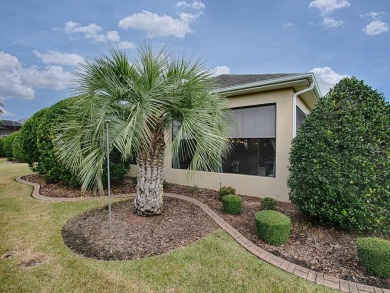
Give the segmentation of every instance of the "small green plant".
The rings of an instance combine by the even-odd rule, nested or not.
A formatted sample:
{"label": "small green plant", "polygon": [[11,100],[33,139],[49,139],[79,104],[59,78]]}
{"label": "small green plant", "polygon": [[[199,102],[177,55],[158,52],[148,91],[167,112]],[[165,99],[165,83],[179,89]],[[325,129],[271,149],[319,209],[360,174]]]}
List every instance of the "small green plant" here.
{"label": "small green plant", "polygon": [[222,197],[223,208],[225,213],[230,214],[238,214],[241,212],[242,200],[240,196],[233,194],[229,194],[231,195],[226,195]]}
{"label": "small green plant", "polygon": [[233,194],[233,196],[236,192],[236,189],[230,186],[222,186],[219,190],[220,199],[222,199],[223,196],[229,195]]}
{"label": "small green plant", "polygon": [[390,241],[384,239],[372,237],[364,237],[362,238],[358,238],[356,242],[357,255],[362,266],[367,272],[371,273],[376,276],[383,278],[390,278]]}
{"label": "small green plant", "polygon": [[163,190],[167,190],[169,187],[169,183],[168,182],[164,180],[163,183]]}
{"label": "small green plant", "polygon": [[270,244],[275,245],[281,245],[287,241],[290,233],[291,227],[291,222],[290,218],[276,211],[270,210],[264,210],[256,213],[255,219],[258,236],[264,241]]}
{"label": "small green plant", "polygon": [[188,188],[189,193],[193,194],[197,194],[199,192],[200,188],[196,185],[192,186]]}
{"label": "small green plant", "polygon": [[276,208],[276,200],[272,198],[268,197],[266,197],[262,199],[260,205],[262,210],[275,210]]}
{"label": "small green plant", "polygon": [[133,185],[137,185],[138,180],[137,177],[131,177],[130,179]]}

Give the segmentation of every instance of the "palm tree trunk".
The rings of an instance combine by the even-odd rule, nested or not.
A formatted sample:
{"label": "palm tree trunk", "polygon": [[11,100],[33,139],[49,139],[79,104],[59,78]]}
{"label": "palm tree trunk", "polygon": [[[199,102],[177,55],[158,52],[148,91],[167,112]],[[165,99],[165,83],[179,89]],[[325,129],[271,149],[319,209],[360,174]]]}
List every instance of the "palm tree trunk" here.
{"label": "palm tree trunk", "polygon": [[164,159],[165,145],[163,129],[159,127],[155,135],[151,150],[138,154],[137,162],[138,166],[138,180],[136,194],[134,201],[136,214],[144,216],[154,216],[162,213],[163,205],[163,175]]}

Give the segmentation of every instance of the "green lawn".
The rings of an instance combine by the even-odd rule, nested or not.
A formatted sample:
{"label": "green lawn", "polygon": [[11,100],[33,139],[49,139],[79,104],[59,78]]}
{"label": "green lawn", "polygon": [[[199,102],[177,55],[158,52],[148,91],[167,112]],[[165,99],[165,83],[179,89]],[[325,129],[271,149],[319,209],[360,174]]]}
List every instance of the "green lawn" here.
{"label": "green lawn", "polygon": [[[61,228],[67,220],[87,210],[105,205],[106,201],[102,199],[84,200],[77,202],[52,203],[31,199],[32,187],[17,183],[13,180],[18,176],[30,173],[27,164],[11,163],[1,158],[0,163],[0,256],[0,292],[330,292],[330,290],[295,277],[261,261],[246,251],[224,232],[220,230],[189,246],[163,255],[132,261],[99,261],[85,258],[73,253],[62,243]],[[25,265],[34,260],[43,264],[30,267]],[[11,252],[11,257],[3,258]]]}

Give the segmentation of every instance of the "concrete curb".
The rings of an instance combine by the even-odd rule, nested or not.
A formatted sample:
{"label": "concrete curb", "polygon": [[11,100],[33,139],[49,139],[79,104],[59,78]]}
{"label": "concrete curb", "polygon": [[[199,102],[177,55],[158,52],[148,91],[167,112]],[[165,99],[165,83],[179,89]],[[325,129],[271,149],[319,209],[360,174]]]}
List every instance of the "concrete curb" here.
{"label": "concrete curb", "polygon": [[[197,200],[186,196],[168,193],[164,193],[164,196],[180,199],[191,203],[199,207],[207,214],[224,230],[237,242],[249,252],[256,256],[256,257],[298,277],[326,287],[344,292],[357,293],[390,293],[390,290],[366,285],[360,283],[352,282],[337,278],[305,268],[290,262],[267,251],[258,246],[247,239],[239,232],[230,225],[222,218],[205,204],[200,202]],[[32,197],[41,200],[56,202],[75,201],[83,199],[91,199],[102,198],[101,196],[97,197],[81,198],[59,198],[47,197],[40,194],[40,185],[26,181],[19,177],[15,180],[21,183],[30,185],[34,187]],[[130,195],[117,195],[114,197],[126,197]]]}

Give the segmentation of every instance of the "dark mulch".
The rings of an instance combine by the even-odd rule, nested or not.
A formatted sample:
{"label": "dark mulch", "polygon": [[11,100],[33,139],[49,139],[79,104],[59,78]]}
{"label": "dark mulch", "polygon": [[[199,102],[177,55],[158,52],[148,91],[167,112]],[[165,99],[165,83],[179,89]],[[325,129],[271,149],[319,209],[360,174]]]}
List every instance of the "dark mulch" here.
{"label": "dark mulch", "polygon": [[[113,205],[113,231],[111,235],[108,228],[108,208],[93,210],[70,220],[63,229],[64,242],[74,250],[87,256],[102,259],[133,259],[162,253],[190,243],[217,229],[216,224],[200,209],[188,203],[173,198],[164,198],[164,211],[162,215],[155,217],[141,217],[133,214],[133,205],[127,201]],[[277,202],[277,210],[289,216],[293,222],[289,241],[281,246],[271,246],[257,238],[254,218],[256,212],[260,210],[260,199],[255,197],[243,196],[242,212],[238,215],[228,215],[223,213],[218,191],[189,187],[170,183],[166,192],[185,195],[196,199],[206,204],[221,216],[231,225],[251,241],[272,253],[304,267],[336,277],[347,280],[390,289],[390,279],[381,279],[367,274],[359,265],[356,254],[355,241],[358,235],[322,225],[315,225],[303,216],[293,204],[285,202]],[[66,187],[60,184],[44,184],[39,175],[28,175],[23,179],[41,184],[41,194],[48,196],[62,196],[66,197],[85,196],[78,190]],[[122,183],[113,186],[114,194],[120,194],[131,193],[135,191],[135,185],[129,179]]]}

